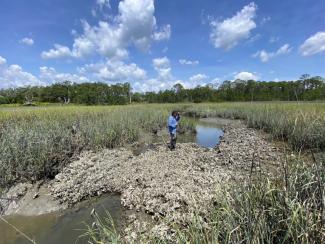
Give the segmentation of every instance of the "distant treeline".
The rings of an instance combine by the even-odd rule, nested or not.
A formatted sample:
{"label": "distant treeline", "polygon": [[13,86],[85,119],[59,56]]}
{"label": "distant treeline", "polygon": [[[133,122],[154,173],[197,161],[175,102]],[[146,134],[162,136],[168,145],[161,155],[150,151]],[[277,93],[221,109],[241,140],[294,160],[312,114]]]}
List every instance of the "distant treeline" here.
{"label": "distant treeline", "polygon": [[11,89],[0,90],[0,104],[9,104],[13,103],[30,104],[34,104],[38,102],[51,103],[64,103],[66,104],[71,103],[92,105],[93,104],[110,104],[114,105],[121,104],[125,104],[129,103],[129,100],[131,88],[129,83],[118,84],[110,85],[98,82],[96,83],[84,83],[78,84],[67,81],[62,83],[57,83],[50,86],[42,87],[26,87]]}
{"label": "distant treeline", "polygon": [[121,83],[110,85],[103,83],[84,83],[80,84],[72,83],[68,81],[51,85],[46,87],[29,87],[0,90],[0,104],[8,104],[12,103],[31,104],[38,102],[53,103],[57,103],[98,104],[127,104],[131,102],[165,103],[186,102],[211,102],[234,101],[298,101],[325,100],[325,79],[319,76],[313,77],[306,74],[296,81],[283,81],[277,82],[255,81],[251,80],[245,81],[241,80],[229,81],[225,81],[218,87],[211,85],[201,86],[191,89],[186,89],[180,84],[175,84],[172,89],[158,92],[147,92],[145,93],[133,92],[129,83]]}

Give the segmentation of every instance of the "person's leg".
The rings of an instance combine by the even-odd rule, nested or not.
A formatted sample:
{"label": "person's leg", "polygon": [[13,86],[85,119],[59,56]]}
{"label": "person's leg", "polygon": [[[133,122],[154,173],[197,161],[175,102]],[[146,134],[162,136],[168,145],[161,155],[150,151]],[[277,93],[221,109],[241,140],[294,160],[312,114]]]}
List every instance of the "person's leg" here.
{"label": "person's leg", "polygon": [[170,142],[168,146],[169,149],[172,149],[173,141],[173,135],[174,134],[170,133]]}
{"label": "person's leg", "polygon": [[173,151],[176,147],[176,138],[177,140],[176,134],[172,134],[171,147],[171,148]]}
{"label": "person's leg", "polygon": [[174,148],[175,150],[176,146],[177,137],[175,133],[174,138]]}

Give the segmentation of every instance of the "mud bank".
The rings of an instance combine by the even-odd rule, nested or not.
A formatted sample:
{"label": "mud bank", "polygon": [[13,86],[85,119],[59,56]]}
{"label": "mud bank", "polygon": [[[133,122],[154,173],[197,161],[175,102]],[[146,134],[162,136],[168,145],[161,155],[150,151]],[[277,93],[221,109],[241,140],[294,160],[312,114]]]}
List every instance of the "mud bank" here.
{"label": "mud bank", "polygon": [[25,183],[20,183],[11,188],[4,194],[0,198],[0,215],[14,215],[35,216],[39,215],[53,212],[66,209],[69,206],[66,204],[61,204],[57,201],[54,198],[51,194],[51,192],[47,184],[42,182],[39,182],[35,184]]}
{"label": "mud bank", "polygon": [[147,151],[135,157],[130,150],[124,149],[104,150],[97,154],[88,152],[81,155],[80,159],[72,163],[56,176],[51,186],[53,196],[62,203],[74,204],[90,196],[96,196],[108,192],[120,192],[122,204],[127,208],[151,214],[153,222],[138,220],[136,216],[132,216],[126,230],[128,238],[136,238],[136,233],[148,231],[149,226],[154,226],[151,230],[160,235],[166,235],[170,228],[164,224],[169,222],[186,224],[191,221],[193,210],[203,215],[209,211],[213,205],[214,201],[217,201],[215,191],[229,182],[243,181],[247,179],[253,162],[255,166],[253,170],[260,170],[267,174],[267,165],[279,163],[281,155],[276,147],[261,137],[257,131],[247,128],[239,121],[232,122],[225,120],[221,120],[226,133],[219,146],[213,149],[204,149],[193,143],[178,143],[177,150],[170,152],[163,144],[155,144]]}
{"label": "mud bank", "polygon": [[[125,208],[135,210],[135,215],[129,216],[124,233],[126,240],[137,239],[137,235],[144,232],[162,236],[172,236],[171,226],[165,223],[179,223],[185,225],[192,220],[194,211],[202,216],[208,213],[213,205],[218,199],[216,191],[228,184],[243,184],[249,177],[253,165],[253,169],[268,174],[270,165],[277,165],[281,160],[281,152],[275,147],[258,132],[248,128],[239,121],[208,118],[204,121],[215,123],[224,129],[225,134],[218,147],[211,149],[202,148],[194,143],[178,143],[176,151],[170,151],[161,143],[154,144],[144,152],[136,156],[131,149],[123,148],[104,150],[98,153],[85,152],[80,155],[78,160],[69,165],[50,182],[45,185],[50,192],[52,203],[44,203],[55,209],[74,205],[93,196],[99,196],[108,192],[121,193],[121,203]],[[17,190],[11,191],[20,196],[31,195],[29,188],[22,191]]]}

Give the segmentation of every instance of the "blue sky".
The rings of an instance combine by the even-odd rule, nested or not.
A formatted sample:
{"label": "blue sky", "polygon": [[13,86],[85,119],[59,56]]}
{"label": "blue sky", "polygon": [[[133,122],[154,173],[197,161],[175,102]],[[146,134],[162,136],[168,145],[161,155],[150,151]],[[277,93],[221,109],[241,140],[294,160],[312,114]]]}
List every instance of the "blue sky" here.
{"label": "blue sky", "polygon": [[4,88],[31,85],[46,85],[66,80],[77,82],[100,81],[109,83],[122,82],[131,82],[134,90],[141,91],[157,90],[169,88],[176,83],[180,83],[187,87],[193,87],[210,83],[219,83],[226,79],[285,80],[297,79],[303,73],[325,76],[325,0],[283,0],[279,1],[213,0],[192,1],[186,0],[68,0],[35,0],[31,1],[17,0],[1,0],[0,5],[0,88]]}

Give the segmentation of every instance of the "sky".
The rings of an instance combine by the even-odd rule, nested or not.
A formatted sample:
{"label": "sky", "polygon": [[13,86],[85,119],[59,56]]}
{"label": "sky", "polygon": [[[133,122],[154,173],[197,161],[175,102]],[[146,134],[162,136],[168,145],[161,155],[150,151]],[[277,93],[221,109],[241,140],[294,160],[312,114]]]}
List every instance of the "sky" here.
{"label": "sky", "polygon": [[144,92],[149,91],[157,91],[171,88],[174,84],[179,83],[188,88],[210,84],[219,85],[222,81],[236,79],[266,81],[297,80],[303,73],[325,77],[325,0],[257,0],[253,1],[239,0],[115,0],[35,0],[31,1],[19,0],[0,0],[0,89],[33,85],[43,86],[67,80],[78,83],[87,82],[104,82],[110,84],[125,82],[130,82],[134,91]]}

